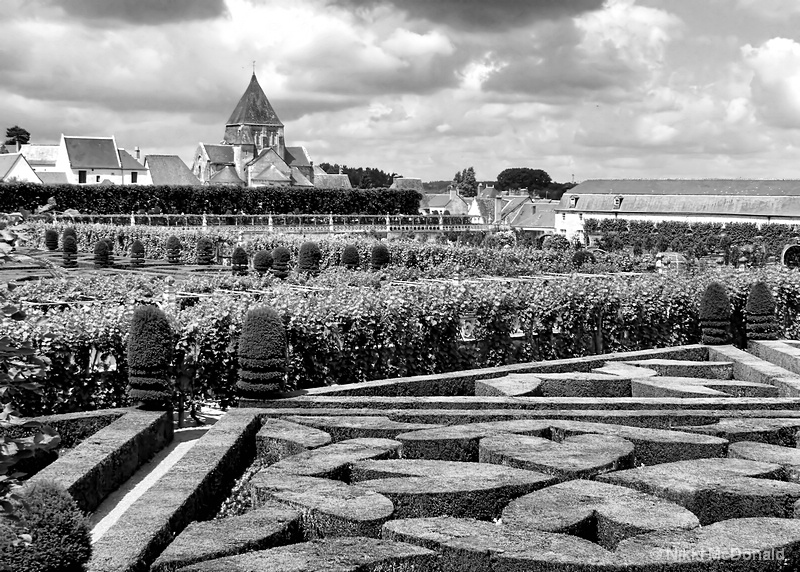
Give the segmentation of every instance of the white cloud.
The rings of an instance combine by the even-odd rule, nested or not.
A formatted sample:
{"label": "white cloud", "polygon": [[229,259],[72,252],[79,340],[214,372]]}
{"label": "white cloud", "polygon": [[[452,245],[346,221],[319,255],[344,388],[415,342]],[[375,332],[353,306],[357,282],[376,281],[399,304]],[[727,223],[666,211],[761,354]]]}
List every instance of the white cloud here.
{"label": "white cloud", "polygon": [[747,43],[742,49],[742,56],[746,65],[753,71],[752,87],[752,100],[760,117],[766,122],[779,128],[800,128],[800,43],[784,38],[772,38],[756,48]]}

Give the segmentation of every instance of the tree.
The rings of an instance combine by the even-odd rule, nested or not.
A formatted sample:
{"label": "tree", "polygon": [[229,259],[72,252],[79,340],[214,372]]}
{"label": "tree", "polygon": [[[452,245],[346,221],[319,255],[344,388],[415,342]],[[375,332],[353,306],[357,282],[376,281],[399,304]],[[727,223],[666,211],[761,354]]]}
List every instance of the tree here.
{"label": "tree", "polygon": [[[552,183],[552,178],[544,171],[540,169],[523,168],[509,168],[502,171],[497,177],[497,189],[502,192],[509,190],[516,190],[525,189],[531,195],[547,190]],[[545,193],[541,193],[543,197]]]}
{"label": "tree", "polygon": [[27,144],[30,140],[30,132],[16,125],[6,129],[6,139],[5,144],[8,145]]}
{"label": "tree", "polygon": [[460,195],[466,197],[473,197],[477,195],[477,190],[478,186],[476,177],[474,167],[468,167],[459,172],[456,173],[453,180],[453,184],[458,190]]}

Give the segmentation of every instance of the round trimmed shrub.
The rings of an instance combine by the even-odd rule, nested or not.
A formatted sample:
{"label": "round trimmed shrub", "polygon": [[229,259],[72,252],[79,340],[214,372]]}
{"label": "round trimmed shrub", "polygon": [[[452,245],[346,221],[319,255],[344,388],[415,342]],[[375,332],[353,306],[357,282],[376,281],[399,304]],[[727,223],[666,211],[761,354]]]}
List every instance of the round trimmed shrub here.
{"label": "round trimmed shrub", "polygon": [[62,232],[62,250],[63,248],[63,243],[67,236],[72,236],[75,240],[77,244],[77,233],[75,228],[73,227],[66,227]]}
{"label": "round trimmed shrub", "polygon": [[752,286],[749,292],[745,308],[746,316],[746,329],[748,339],[757,340],[773,340],[779,338],[779,330],[775,314],[776,304],[773,296],[768,286],[760,280]]}
{"label": "round trimmed shrub", "polygon": [[70,234],[63,237],[62,252],[63,266],[66,268],[72,268],[77,267],[77,253],[78,251],[76,238]]}
{"label": "round trimmed shrub", "polygon": [[245,249],[239,246],[234,249],[231,258],[232,273],[240,275],[246,275],[248,270],[249,258]]}
{"label": "round trimmed shrub", "polygon": [[57,250],[58,246],[59,237],[58,232],[54,229],[50,228],[45,231],[44,241],[45,245],[48,250],[53,251]]}
{"label": "round trimmed shrub", "polygon": [[198,240],[196,250],[196,263],[199,265],[210,265],[214,263],[214,243],[209,239],[204,237]]}
{"label": "round trimmed shrub", "polygon": [[254,270],[260,274],[263,274],[267,272],[271,269],[273,261],[272,254],[270,251],[261,250],[256,252],[253,258],[253,264]]}
{"label": "round trimmed shrub", "polygon": [[147,408],[163,408],[171,406],[172,396],[172,388],[169,380],[172,355],[174,344],[172,327],[163,311],[152,305],[141,305],[135,309],[131,323],[127,349],[129,392],[131,398],[142,403]]}
{"label": "round trimmed shrub", "polygon": [[320,265],[322,254],[316,242],[310,241],[302,243],[299,251],[298,260],[298,268],[299,272],[309,274],[313,276],[318,276],[320,272]]}
{"label": "round trimmed shrub", "polygon": [[582,266],[587,263],[595,263],[596,259],[592,253],[582,249],[577,251],[573,254],[572,261],[573,265],[576,269]]}
{"label": "round trimmed shrub", "polygon": [[133,264],[143,264],[145,256],[145,249],[143,244],[139,239],[135,239],[131,245],[130,257]]}
{"label": "round trimmed shrub", "polygon": [[730,329],[731,307],[730,301],[724,286],[717,282],[712,282],[707,287],[703,294],[700,305],[700,323],[702,331],[702,343],[709,345],[720,345],[730,343]]}
{"label": "round trimmed shrub", "polygon": [[378,242],[372,247],[371,254],[371,267],[373,271],[380,270],[389,264],[391,259],[389,251],[386,245],[382,242]]}
{"label": "round trimmed shrub", "polygon": [[95,244],[94,251],[94,263],[96,266],[105,268],[110,266],[109,257],[109,250],[107,242],[104,240],[100,240]]}
{"label": "round trimmed shrub", "polygon": [[275,310],[269,307],[261,307],[250,310],[245,317],[238,343],[239,378],[236,385],[238,394],[243,397],[256,399],[269,397],[285,389],[285,375],[288,368],[287,350],[288,346],[285,328],[282,320]]}
{"label": "round trimmed shrub", "polygon": [[[55,483],[44,482],[24,487],[22,494],[26,506],[22,508],[20,526],[27,529],[33,540],[29,545],[0,545],[0,562],[12,571],[61,572],[83,572],[91,556],[91,530],[87,519],[69,493]],[[13,530],[6,529],[7,534]]]}
{"label": "round trimmed shrub", "polygon": [[167,240],[165,247],[167,261],[172,264],[181,264],[181,255],[182,245],[179,239],[174,235],[170,235]]}
{"label": "round trimmed shrub", "polygon": [[342,254],[341,261],[342,265],[351,270],[359,269],[360,263],[360,255],[358,249],[355,245],[349,244],[345,246]]}
{"label": "round trimmed shrub", "polygon": [[291,255],[290,251],[286,247],[278,246],[272,252],[272,266],[271,271],[276,278],[283,279],[288,277],[290,267]]}

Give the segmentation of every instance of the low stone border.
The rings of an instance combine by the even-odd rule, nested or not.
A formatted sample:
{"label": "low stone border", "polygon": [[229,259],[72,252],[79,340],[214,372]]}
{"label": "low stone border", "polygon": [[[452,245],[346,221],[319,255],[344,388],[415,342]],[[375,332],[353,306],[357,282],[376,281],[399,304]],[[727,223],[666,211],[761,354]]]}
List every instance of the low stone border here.
{"label": "low stone border", "polygon": [[30,484],[44,481],[57,482],[71,494],[82,510],[90,512],[97,508],[104,498],[115,490],[134,474],[136,470],[173,439],[172,415],[168,413],[130,409],[120,411],[119,418],[85,439],[76,447],[39,472],[29,480]]}

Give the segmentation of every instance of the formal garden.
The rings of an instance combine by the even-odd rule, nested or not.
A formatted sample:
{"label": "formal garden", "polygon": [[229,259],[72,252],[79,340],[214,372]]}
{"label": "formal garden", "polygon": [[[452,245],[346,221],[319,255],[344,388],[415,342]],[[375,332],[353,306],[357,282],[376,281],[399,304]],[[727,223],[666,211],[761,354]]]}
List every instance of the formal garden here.
{"label": "formal garden", "polygon": [[[620,227],[587,220],[587,231],[599,235],[605,248],[596,251],[555,236],[543,240],[510,231],[381,232],[380,224],[358,233],[291,234],[265,224],[244,224],[231,213],[264,212],[264,205],[291,204],[266,210],[280,216],[416,216],[413,195],[332,195],[315,204],[289,190],[222,190],[123,189],[119,197],[65,186],[49,197],[21,185],[2,198],[20,214],[7,217],[0,245],[4,266],[0,382],[2,446],[0,461],[0,562],[7,570],[617,570],[790,569],[800,563],[800,473],[795,438],[800,422],[800,288],[797,272],[769,259],[794,240],[792,228]],[[226,412],[101,534],[88,524],[105,500],[176,442],[179,431],[196,425],[207,408]],[[680,252],[691,262],[679,271],[661,263],[663,252]],[[48,204],[77,210],[73,217],[55,216]]]}

